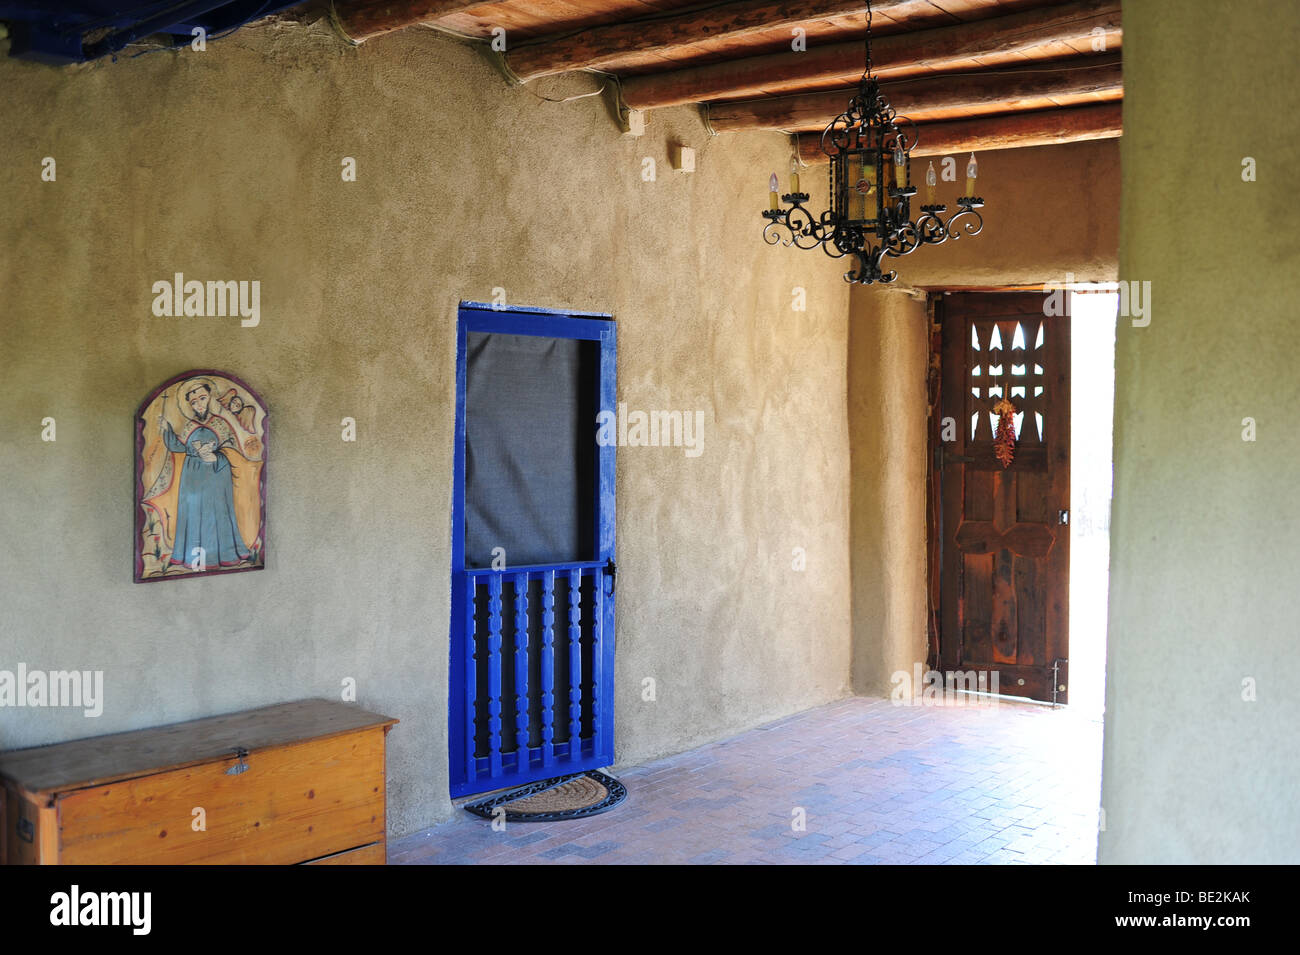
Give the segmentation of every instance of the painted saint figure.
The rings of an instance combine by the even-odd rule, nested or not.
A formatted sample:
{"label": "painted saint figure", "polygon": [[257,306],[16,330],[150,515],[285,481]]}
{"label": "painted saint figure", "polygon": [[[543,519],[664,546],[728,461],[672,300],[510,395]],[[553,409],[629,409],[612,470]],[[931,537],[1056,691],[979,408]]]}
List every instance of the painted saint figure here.
{"label": "painted saint figure", "polygon": [[139,582],[265,568],[265,445],[267,410],[260,397],[243,382],[222,372],[197,370],[176,376],[152,391],[140,405],[137,421],[136,492],[139,509],[136,525],[135,579]]}
{"label": "painted saint figure", "polygon": [[250,559],[253,555],[241,535],[236,517],[232,463],[222,449],[229,448],[238,453],[239,443],[229,422],[211,411],[213,384],[203,378],[186,382],[181,391],[182,411],[189,420],[179,436],[169,421],[161,420],[159,426],[167,451],[185,456],[179,479],[173,547],[170,558],[171,565],[192,565],[200,552],[206,567],[233,567]]}

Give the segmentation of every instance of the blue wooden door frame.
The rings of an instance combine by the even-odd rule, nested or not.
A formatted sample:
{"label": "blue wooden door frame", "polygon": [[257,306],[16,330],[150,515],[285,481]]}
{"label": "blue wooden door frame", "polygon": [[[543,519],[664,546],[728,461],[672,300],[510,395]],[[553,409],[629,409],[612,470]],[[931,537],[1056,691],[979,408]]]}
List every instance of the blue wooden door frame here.
{"label": "blue wooden door frame", "polygon": [[[616,328],[609,315],[502,307],[462,301],[459,312],[456,367],[456,405],[452,531],[452,577],[449,718],[450,791],[453,798],[611,765],[614,754],[614,669],[615,445],[598,446],[594,506],[595,559],[494,570],[465,565],[465,502],[467,342],[470,331],[593,341],[599,344],[599,410],[616,412]],[[543,596],[542,700],[549,704],[553,666],[553,603],[555,586],[570,587],[573,601],[584,578],[593,580],[592,663],[591,736],[569,733],[573,743],[552,743],[549,714],[539,747],[529,747],[527,734],[521,750],[500,752],[501,704],[500,694],[501,670],[513,648],[504,648],[500,631],[502,584],[508,582],[524,588],[540,579]],[[471,647],[475,638],[474,600],[486,586],[492,623],[488,641],[490,675],[488,708],[489,742],[487,754],[476,754],[477,663]],[[516,597],[516,625],[527,620],[527,600]],[[578,691],[573,691],[573,729],[578,728]],[[570,640],[576,640],[579,632],[576,617],[569,617]],[[526,706],[519,729],[529,727]],[[591,421],[592,439],[596,437],[597,421]],[[520,753],[526,753],[525,765],[520,766]]]}

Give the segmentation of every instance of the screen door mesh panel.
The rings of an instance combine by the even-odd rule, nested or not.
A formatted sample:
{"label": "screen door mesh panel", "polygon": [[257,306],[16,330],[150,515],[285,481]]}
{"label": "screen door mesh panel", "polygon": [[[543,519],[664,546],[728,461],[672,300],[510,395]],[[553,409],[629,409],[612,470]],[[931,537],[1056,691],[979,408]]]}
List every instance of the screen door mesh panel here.
{"label": "screen door mesh panel", "polygon": [[465,485],[465,566],[491,567],[495,548],[502,548],[507,567],[593,559],[596,534],[591,506],[597,472],[595,433],[600,394],[592,385],[599,365],[599,342],[473,331],[467,334]]}

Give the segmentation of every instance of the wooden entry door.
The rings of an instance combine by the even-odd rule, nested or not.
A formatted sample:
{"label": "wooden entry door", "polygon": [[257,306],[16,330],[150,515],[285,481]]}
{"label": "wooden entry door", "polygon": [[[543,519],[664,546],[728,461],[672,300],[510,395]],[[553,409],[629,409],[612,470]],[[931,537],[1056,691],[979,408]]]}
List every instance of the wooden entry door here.
{"label": "wooden entry door", "polygon": [[[1070,316],[1045,314],[1046,295],[1035,293],[953,293],[938,302],[941,342],[939,411],[931,431],[934,467],[932,525],[932,599],[937,598],[937,670],[986,672],[991,690],[995,672],[999,694],[1065,703],[1068,690],[1068,645],[1070,446]],[[994,451],[999,416],[993,409],[1005,397],[1014,406],[1015,458],[1005,466]]]}

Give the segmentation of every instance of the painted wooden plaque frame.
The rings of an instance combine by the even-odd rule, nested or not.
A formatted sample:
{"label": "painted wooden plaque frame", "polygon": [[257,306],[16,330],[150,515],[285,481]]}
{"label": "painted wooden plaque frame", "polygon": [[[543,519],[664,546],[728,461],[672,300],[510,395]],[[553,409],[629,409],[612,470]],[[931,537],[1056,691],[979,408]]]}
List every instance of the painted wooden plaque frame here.
{"label": "painted wooden plaque frame", "polygon": [[261,397],[241,379],[220,370],[196,369],[177,375],[155,388],[141,403],[135,417],[134,546],[134,579],[138,583],[265,569],[266,554],[266,504],[268,411]]}

